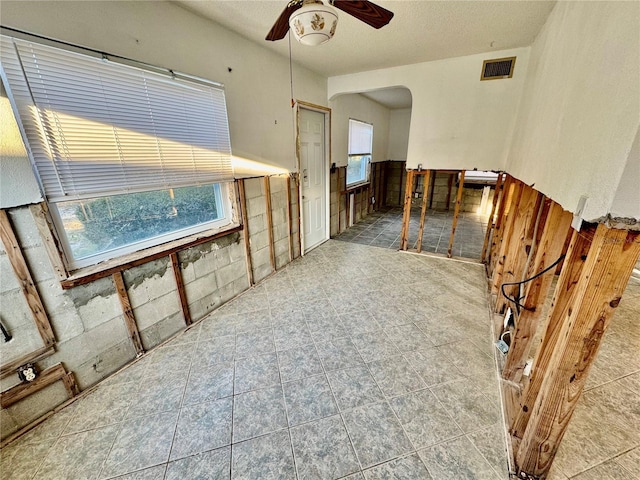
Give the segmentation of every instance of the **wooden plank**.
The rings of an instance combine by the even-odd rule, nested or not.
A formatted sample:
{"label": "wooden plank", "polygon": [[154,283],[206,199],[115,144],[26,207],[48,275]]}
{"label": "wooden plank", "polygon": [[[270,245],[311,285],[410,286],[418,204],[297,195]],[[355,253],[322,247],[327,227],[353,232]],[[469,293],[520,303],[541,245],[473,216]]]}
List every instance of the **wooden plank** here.
{"label": "wooden plank", "polygon": [[423,178],[423,193],[419,227],[418,236],[417,247],[417,252],[421,254],[422,248],[422,244],[424,229],[426,212],[427,208],[429,187],[430,183],[431,170],[427,170],[427,171]]}
{"label": "wooden plank", "polygon": [[124,321],[131,340],[138,356],[143,354],[144,350],[134,314],[128,295],[121,272],[116,272],[111,276],[115,285],[119,300],[122,308]]}
{"label": "wooden plank", "polygon": [[514,214],[521,199],[524,185],[520,182],[515,182],[510,204],[508,207],[510,211],[507,218],[505,219],[501,234],[499,239],[500,243],[497,247],[497,254],[492,276],[492,285],[491,294],[499,294],[499,288],[502,283],[502,276],[510,239],[516,215]]}
{"label": "wooden plank", "polygon": [[245,180],[240,178],[237,182],[242,222],[244,231],[243,232],[247,273],[249,284],[251,286],[255,285],[252,266],[249,231],[246,201]]}
{"label": "wooden plank", "polygon": [[541,386],[542,382],[548,371],[552,354],[558,341],[565,312],[571,302],[583,269],[591,244],[591,240],[588,235],[582,235],[573,230],[572,238],[565,262],[567,267],[562,270],[555,289],[551,307],[547,316],[542,341],[535,354],[531,376],[524,386],[523,392],[520,403],[520,409],[511,427],[511,435],[520,439],[522,439]]}
{"label": "wooden plank", "polygon": [[45,309],[38,292],[15,234],[8,215],[4,209],[0,209],[0,238],[3,244],[8,258],[15,274],[22,293],[24,296],[34,319],[36,326],[45,346],[51,346],[55,344],[55,337]]}
{"label": "wooden plank", "polygon": [[448,259],[452,257],[452,253],[456,229],[461,206],[464,186],[465,171],[463,169],[460,173],[459,184],[457,192],[454,214],[448,248],[447,255]]}
{"label": "wooden plank", "polygon": [[[507,237],[505,237],[505,250],[502,268],[502,273],[498,287],[498,296],[496,300],[495,312],[503,314],[509,301],[502,293],[502,284],[520,281],[526,269],[527,254],[526,247],[527,233],[531,230],[530,226],[535,223],[538,211],[534,210],[539,196],[537,191],[527,185],[523,185],[521,198],[513,212],[513,222]],[[519,296],[519,287],[515,285],[509,285],[504,290],[509,297],[514,298]]]}
{"label": "wooden plank", "polygon": [[264,183],[266,202],[266,219],[269,243],[270,262],[273,271],[276,271],[275,249],[273,235],[272,207],[271,195],[270,182],[270,177],[265,175],[264,179]]}
{"label": "wooden plank", "polygon": [[53,269],[59,280],[64,280],[70,275],[65,265],[64,258],[64,252],[58,237],[53,226],[52,222],[46,202],[42,202],[29,207],[41,237],[43,241],[43,245],[47,253]]}
{"label": "wooden plank", "polygon": [[242,231],[243,225],[238,225],[229,229],[212,234],[204,235],[187,242],[180,242],[176,245],[171,247],[161,246],[150,249],[153,252],[138,258],[131,260],[124,261],[108,268],[99,265],[94,268],[83,269],[84,273],[70,278],[61,282],[62,289],[69,289],[81,285],[92,282],[98,279],[111,276],[115,273],[123,271],[158,259],[166,257],[172,253],[182,251],[195,246],[212,241]]}
{"label": "wooden plank", "polygon": [[50,356],[55,352],[54,346],[44,346],[24,356],[3,365],[0,369],[0,379],[5,378],[5,377],[16,373],[17,369],[21,366],[28,363],[34,363]]}
{"label": "wooden plank", "polygon": [[300,257],[303,255],[302,241],[301,226],[302,228],[301,215],[301,210],[302,206],[300,201],[301,197],[301,191],[300,178],[298,173],[294,174],[296,189],[296,200],[297,206],[296,210],[297,232],[297,237]]}
{"label": "wooden plank", "polygon": [[495,218],[496,208],[498,203],[498,199],[501,194],[502,188],[503,175],[504,174],[500,173],[497,179],[495,188],[494,193],[490,215],[488,219],[481,257],[481,262],[485,264],[489,244],[489,240],[492,232],[495,226]]}
{"label": "wooden plank", "polygon": [[69,371],[62,379],[70,399],[74,397],[80,393],[80,391],[76,381],[73,373]]}
{"label": "wooden plank", "polygon": [[500,196],[494,226],[493,235],[491,241],[491,246],[488,253],[487,270],[490,278],[491,276],[492,278],[499,253],[500,246],[504,230],[506,206],[510,202],[514,187],[514,178],[505,173],[505,179],[503,183],[502,192]]}
{"label": "wooden plank", "polygon": [[548,368],[516,456],[517,473],[523,472],[531,476],[544,478],[548,472],[587,379],[588,373],[597,353],[604,334],[620,301],[633,269],[640,256],[640,233],[611,228],[599,223],[573,296],[561,317],[561,332],[551,357]]}
{"label": "wooden plank", "polygon": [[[533,339],[538,329],[541,318],[543,306],[554,277],[553,269],[529,282],[526,296],[523,302],[524,310],[520,313],[502,374],[503,378],[518,383],[522,380],[522,372],[529,356]],[[563,210],[561,206],[553,202],[550,208],[537,249],[530,277],[538,275],[555,262],[562,253],[565,237],[571,226],[572,214]]]}
{"label": "wooden plank", "polygon": [[408,241],[410,220],[412,195],[414,174],[414,170],[409,170],[407,173],[403,215],[403,220],[400,243],[400,250],[408,250]]}
{"label": "wooden plank", "polygon": [[183,280],[182,274],[178,257],[178,254],[174,252],[170,256],[173,271],[182,312],[185,323],[188,327],[192,322],[189,307]]}
{"label": "wooden plank", "polygon": [[[289,262],[293,261],[293,250],[294,252],[292,229],[292,206],[291,202],[292,198],[291,193],[291,178],[289,174],[286,177],[287,203],[287,212],[288,238],[288,244]],[[338,232],[339,230],[339,192],[338,194]]]}
{"label": "wooden plank", "polygon": [[5,409],[32,394],[43,389],[52,384],[66,377],[67,373],[62,364],[60,363],[44,370],[31,382],[21,383],[5,391],[0,394],[0,406]]}

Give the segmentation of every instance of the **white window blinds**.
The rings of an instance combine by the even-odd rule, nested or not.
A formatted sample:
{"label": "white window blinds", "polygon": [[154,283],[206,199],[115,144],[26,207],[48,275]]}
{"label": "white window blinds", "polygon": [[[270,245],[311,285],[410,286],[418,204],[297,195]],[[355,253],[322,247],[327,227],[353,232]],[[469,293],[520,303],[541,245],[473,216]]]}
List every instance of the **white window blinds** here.
{"label": "white window blinds", "polygon": [[351,119],[349,121],[349,146],[348,155],[370,155],[372,152],[373,125]]}
{"label": "white window blinds", "polygon": [[44,192],[51,202],[232,180],[231,152],[225,96],[222,88],[173,78],[169,76],[102,59],[3,35],[1,39],[1,65],[20,117]]}

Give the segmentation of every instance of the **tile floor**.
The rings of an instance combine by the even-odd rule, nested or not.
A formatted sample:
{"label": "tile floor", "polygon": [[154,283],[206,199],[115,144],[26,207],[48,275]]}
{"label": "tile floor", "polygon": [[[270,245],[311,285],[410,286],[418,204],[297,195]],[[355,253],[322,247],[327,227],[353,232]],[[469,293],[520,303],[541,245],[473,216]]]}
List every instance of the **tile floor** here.
{"label": "tile floor", "polygon": [[[390,208],[386,207],[379,211],[374,212],[344,232],[334,237],[338,240],[399,250],[403,212],[402,208]],[[480,261],[488,216],[465,212],[461,212],[457,224],[452,255]],[[442,254],[447,254],[453,218],[453,211],[441,211],[429,210],[426,214],[422,248],[423,252]],[[409,248],[416,248],[420,215],[420,208],[412,208],[409,235]]]}
{"label": "tile floor", "polygon": [[178,337],[101,384],[94,392],[69,406],[0,452],[0,476],[4,479],[173,479],[371,479],[505,480],[507,467],[503,441],[483,266],[332,240],[296,261]]}

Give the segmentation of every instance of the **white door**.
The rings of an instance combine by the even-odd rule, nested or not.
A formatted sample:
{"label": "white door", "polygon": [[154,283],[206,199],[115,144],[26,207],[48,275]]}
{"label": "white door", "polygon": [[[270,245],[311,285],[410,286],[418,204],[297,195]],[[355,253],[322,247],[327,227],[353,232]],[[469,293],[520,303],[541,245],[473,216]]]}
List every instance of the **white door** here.
{"label": "white door", "polygon": [[323,113],[301,108],[299,112],[299,156],[301,164],[302,217],[305,252],[315,247],[327,239],[326,214],[326,174],[325,145],[325,117]]}

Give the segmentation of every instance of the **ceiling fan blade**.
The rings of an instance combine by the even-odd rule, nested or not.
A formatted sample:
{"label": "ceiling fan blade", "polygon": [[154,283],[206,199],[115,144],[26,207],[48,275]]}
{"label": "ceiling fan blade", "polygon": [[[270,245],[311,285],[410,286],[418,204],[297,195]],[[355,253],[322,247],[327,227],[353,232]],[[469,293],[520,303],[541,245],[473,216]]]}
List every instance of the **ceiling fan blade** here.
{"label": "ceiling fan blade", "polygon": [[289,29],[289,18],[293,12],[294,12],[303,6],[303,0],[291,0],[287,5],[276,21],[267,35],[265,39],[271,41],[281,40],[285,37]]}
{"label": "ceiling fan blade", "polygon": [[394,13],[367,0],[333,0],[328,3],[375,28],[378,29],[388,24],[393,17]]}

